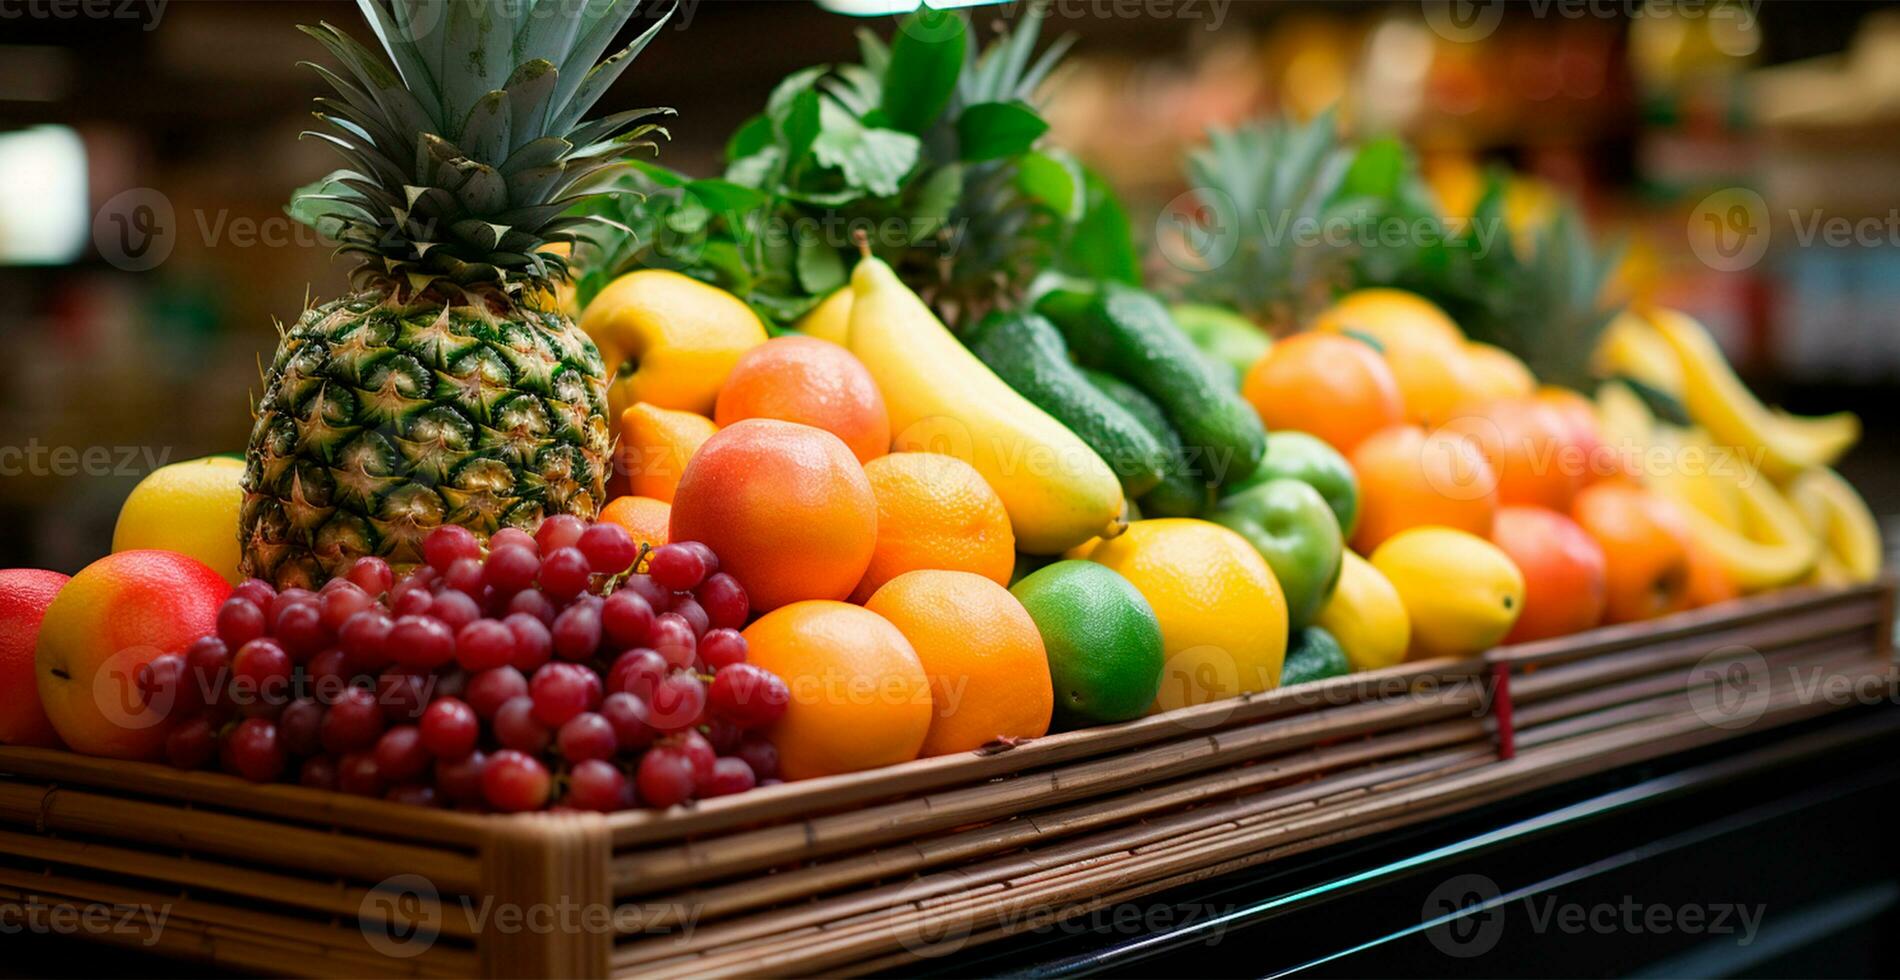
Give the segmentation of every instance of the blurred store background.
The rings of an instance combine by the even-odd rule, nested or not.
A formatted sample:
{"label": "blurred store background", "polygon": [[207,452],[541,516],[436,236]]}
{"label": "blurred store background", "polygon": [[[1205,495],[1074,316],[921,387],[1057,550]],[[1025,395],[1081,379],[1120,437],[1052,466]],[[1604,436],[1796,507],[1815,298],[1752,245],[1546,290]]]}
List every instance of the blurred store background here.
{"label": "blurred store background", "polygon": [[[1579,200],[1599,236],[1628,244],[1619,288],[1695,312],[1717,332],[1759,391],[1799,412],[1854,408],[1868,420],[1869,441],[1843,468],[1883,514],[1900,514],[1900,446],[1891,432],[1900,358],[1900,9],[1862,3],[1561,0],[1537,3],[1057,0],[1049,29],[1078,39],[1051,105],[1058,139],[1112,179],[1131,203],[1139,238],[1183,186],[1181,154],[1211,127],[1276,112],[1304,119],[1333,104],[1357,132],[1399,132],[1413,142],[1446,210],[1468,207],[1487,165],[1520,170],[1511,206],[1532,217],[1557,194]],[[246,392],[305,295],[336,295],[345,280],[323,244],[281,217],[287,192],[332,168],[326,147],[296,138],[320,81],[296,61],[322,55],[297,23],[361,23],[346,2],[0,0],[0,464],[0,563],[74,570],[101,549],[125,492],[162,462],[243,449]],[[724,135],[746,118],[789,69],[855,55],[854,28],[890,32],[892,17],[846,18],[805,0],[685,0],[674,34],[653,45],[603,106],[672,105],[680,110],[664,160],[691,173],[718,170]],[[142,195],[113,222],[94,217],[121,194]],[[1018,3],[978,10],[978,19],[1017,16]]]}

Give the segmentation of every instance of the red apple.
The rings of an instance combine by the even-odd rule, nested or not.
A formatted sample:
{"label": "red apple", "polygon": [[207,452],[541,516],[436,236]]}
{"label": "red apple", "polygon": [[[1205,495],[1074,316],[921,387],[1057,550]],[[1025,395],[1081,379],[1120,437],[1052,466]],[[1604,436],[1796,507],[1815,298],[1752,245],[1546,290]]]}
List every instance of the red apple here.
{"label": "red apple", "polygon": [[1518,643],[1572,634],[1597,626],[1603,619],[1607,597],[1607,563],[1603,550],[1583,528],[1567,516],[1545,508],[1517,506],[1499,509],[1491,540],[1511,558],[1525,576],[1526,590],[1523,611],[1504,643]]}
{"label": "red apple", "polygon": [[34,675],[35,652],[43,615],[69,577],[55,572],[31,569],[0,570],[0,744],[57,747],[59,739],[40,702]]}

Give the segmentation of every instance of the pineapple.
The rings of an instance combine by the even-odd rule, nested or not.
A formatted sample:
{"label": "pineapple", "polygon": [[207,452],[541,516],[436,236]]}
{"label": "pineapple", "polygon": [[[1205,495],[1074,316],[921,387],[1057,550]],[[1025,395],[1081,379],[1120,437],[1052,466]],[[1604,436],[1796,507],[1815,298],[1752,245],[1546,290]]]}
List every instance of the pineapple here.
{"label": "pineapple", "polygon": [[599,60],[635,10],[637,0],[358,0],[390,61],[386,62],[336,27],[304,28],[345,66],[347,77],[316,67],[338,97],[317,99],[317,116],[335,132],[311,134],[332,144],[350,165],[294,197],[290,212],[341,243],[338,252],[361,257],[350,295],[308,309],[283,335],[257,402],[246,467],[240,529],[244,573],[285,586],[316,587],[367,554],[401,565],[418,562],[422,538],[440,524],[462,524],[483,536],[505,526],[532,528],[547,514],[595,515],[612,459],[605,369],[598,351],[553,299],[568,270],[561,250],[590,219],[563,215],[601,177],[652,145],[652,117],[669,110],[640,109],[582,122],[582,117],[665,23],[665,16],[624,49]]}

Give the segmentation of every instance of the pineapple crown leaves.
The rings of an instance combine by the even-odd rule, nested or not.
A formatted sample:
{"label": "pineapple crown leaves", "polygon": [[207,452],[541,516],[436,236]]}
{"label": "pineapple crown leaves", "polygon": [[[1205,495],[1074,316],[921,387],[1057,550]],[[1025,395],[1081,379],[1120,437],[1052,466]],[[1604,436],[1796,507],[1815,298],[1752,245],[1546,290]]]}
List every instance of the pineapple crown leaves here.
{"label": "pineapple crown leaves", "polygon": [[543,247],[574,242],[580,229],[613,223],[601,216],[568,213],[607,179],[667,131],[649,120],[672,109],[634,109],[583,122],[586,114],[667,22],[671,6],[631,43],[602,59],[640,0],[357,0],[387,61],[332,24],[302,28],[343,65],[344,74],[307,62],[336,93],[316,100],[315,114],[332,131],[302,134],[331,144],[349,165],[296,192],[286,212],[340,243],[337,251],[363,257],[358,280],[393,281],[420,291],[441,280],[461,286],[494,285],[512,293],[567,276],[566,260]]}
{"label": "pineapple crown leaves", "polygon": [[1192,301],[1228,306],[1270,325],[1294,322],[1331,296],[1351,255],[1330,243],[1308,248],[1297,234],[1302,228],[1349,216],[1366,208],[1365,190],[1353,185],[1353,178],[1366,183],[1374,166],[1341,142],[1334,113],[1330,108],[1304,125],[1267,119],[1236,128],[1210,130],[1208,144],[1189,153],[1185,175],[1207,222],[1178,222],[1183,238],[1178,265],[1189,277],[1178,291]]}

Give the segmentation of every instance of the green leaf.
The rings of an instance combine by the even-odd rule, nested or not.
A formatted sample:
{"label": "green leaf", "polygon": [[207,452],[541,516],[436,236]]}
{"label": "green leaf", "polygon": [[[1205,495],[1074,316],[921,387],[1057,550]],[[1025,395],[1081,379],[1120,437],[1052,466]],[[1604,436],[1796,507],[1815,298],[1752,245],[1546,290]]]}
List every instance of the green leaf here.
{"label": "green leaf", "polygon": [[686,186],[689,180],[685,175],[659,164],[644,160],[629,160],[628,165],[634,170],[657,185],[664,187],[679,187]]}
{"label": "green leaf", "polygon": [[967,162],[980,162],[1023,154],[1032,148],[1037,140],[1049,129],[1048,123],[1030,107],[1020,102],[996,102],[970,106],[958,117],[957,126],[961,159]]}
{"label": "green leaf", "polygon": [[1135,248],[1131,224],[1125,210],[1108,185],[1100,176],[1084,168],[1086,203],[1085,213],[1075,228],[1067,249],[1067,265],[1070,270],[1092,278],[1116,281],[1137,286],[1141,284],[1140,260]]}
{"label": "green leaf", "polygon": [[821,131],[813,143],[812,151],[817,160],[824,165],[838,168],[852,186],[862,188],[875,196],[888,197],[897,193],[903,181],[918,161],[921,145],[915,136],[887,129],[867,129],[831,100],[821,100]]}
{"label": "green leaf", "polygon": [[1340,196],[1361,196],[1383,200],[1396,199],[1400,194],[1409,170],[1409,156],[1403,143],[1395,137],[1386,137],[1364,144],[1354,156],[1336,193]]}
{"label": "green leaf", "polygon": [[965,61],[967,45],[967,23],[960,14],[923,7],[901,23],[892,45],[884,77],[881,107],[892,128],[916,135],[923,135],[933,127],[950,101]]}
{"label": "green leaf", "polygon": [[825,241],[821,235],[803,237],[799,243],[796,261],[796,271],[800,285],[811,295],[824,295],[843,285],[847,278],[844,262],[838,250]]}
{"label": "green leaf", "polygon": [[726,180],[739,185],[770,190],[765,185],[783,157],[777,146],[768,146],[753,154],[733,161],[728,166],[724,175]]}
{"label": "green leaf", "polygon": [[912,224],[911,245],[919,244],[929,239],[947,224],[962,195],[964,168],[956,164],[936,170],[916,185],[907,212]]}
{"label": "green leaf", "polygon": [[763,207],[770,199],[767,194],[755,188],[726,180],[716,179],[694,180],[684,186],[687,194],[695,198],[709,210],[730,221]]}
{"label": "green leaf", "polygon": [[728,141],[725,152],[725,159],[730,162],[752,155],[770,144],[774,140],[775,130],[772,119],[766,115],[762,114],[753,117],[740,126]]}
{"label": "green leaf", "polygon": [[785,165],[789,168],[796,168],[806,157],[820,133],[821,125],[821,98],[815,89],[806,89],[793,98],[782,116],[775,117],[775,125],[783,145]]}
{"label": "green leaf", "polygon": [[1073,221],[1085,214],[1086,204],[1085,180],[1080,164],[1072,156],[1060,150],[1025,153],[1017,163],[1017,186],[1026,196],[1047,208],[1063,221]]}

